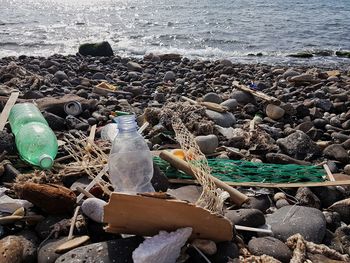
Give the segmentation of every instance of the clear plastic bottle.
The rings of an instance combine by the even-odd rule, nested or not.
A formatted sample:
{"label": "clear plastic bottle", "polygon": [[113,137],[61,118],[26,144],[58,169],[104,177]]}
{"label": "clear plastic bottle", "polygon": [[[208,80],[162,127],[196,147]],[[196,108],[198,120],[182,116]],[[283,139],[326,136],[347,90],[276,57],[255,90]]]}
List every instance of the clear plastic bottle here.
{"label": "clear plastic bottle", "polygon": [[22,159],[33,165],[39,166],[43,169],[47,169],[51,168],[58,151],[58,144],[56,136],[49,126],[39,110],[35,105],[24,103],[28,105],[17,104],[20,106],[15,105],[12,109],[10,113],[11,118],[9,119],[12,130],[15,136],[15,140],[18,151]]}
{"label": "clear plastic bottle", "polygon": [[151,183],[151,181],[153,174],[153,165],[152,156],[145,140],[137,131],[137,126],[134,115],[128,115],[124,116],[117,117],[119,131],[114,140],[109,158],[109,177],[114,187],[115,191],[134,194],[142,192],[154,192],[154,189]]}
{"label": "clear plastic bottle", "polygon": [[118,124],[116,123],[109,123],[104,126],[101,131],[101,139],[104,140],[108,141],[113,142],[118,133]]}
{"label": "clear plastic bottle", "polygon": [[9,115],[9,120],[11,127],[12,132],[15,136],[19,130],[24,125],[30,122],[39,122],[48,125],[47,121],[46,120],[43,116],[40,111],[34,104],[30,103],[18,103],[20,104],[15,104],[12,108]]}

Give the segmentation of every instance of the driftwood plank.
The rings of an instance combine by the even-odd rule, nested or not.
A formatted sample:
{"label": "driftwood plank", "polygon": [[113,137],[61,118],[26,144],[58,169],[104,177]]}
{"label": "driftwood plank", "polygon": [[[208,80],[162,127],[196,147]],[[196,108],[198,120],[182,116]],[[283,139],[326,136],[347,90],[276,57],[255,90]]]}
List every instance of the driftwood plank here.
{"label": "driftwood plank", "polygon": [[[342,181],[332,181],[316,182],[294,183],[269,183],[247,182],[224,182],[227,184],[231,186],[253,187],[274,188],[289,188],[310,187],[314,187],[333,186],[350,185],[350,180],[344,180]],[[194,180],[186,179],[169,179],[170,184],[171,183],[178,184],[196,184],[198,183]]]}
{"label": "driftwood plank", "polygon": [[268,95],[262,92],[250,89],[250,88],[244,85],[239,84],[239,82],[237,81],[233,81],[233,83],[232,83],[234,87],[243,91],[251,94],[256,97],[266,101],[266,102],[278,105],[282,104],[281,103],[281,101],[274,97]]}
{"label": "driftwood plank", "polygon": [[12,108],[16,102],[17,99],[19,95],[19,92],[12,92],[10,96],[0,116],[0,131],[2,131],[3,130],[5,126],[10,112]]}
{"label": "driftwood plank", "polygon": [[172,199],[162,199],[153,197],[129,195],[114,192],[111,195],[109,203],[104,207],[104,222],[109,224],[105,230],[108,232],[126,234],[132,234],[144,236],[152,236],[158,234],[160,230],[173,231],[179,228],[188,227],[193,227],[192,238],[208,239],[218,242],[231,240],[233,236],[233,227],[230,221],[225,217],[214,214],[207,210],[186,202]]}

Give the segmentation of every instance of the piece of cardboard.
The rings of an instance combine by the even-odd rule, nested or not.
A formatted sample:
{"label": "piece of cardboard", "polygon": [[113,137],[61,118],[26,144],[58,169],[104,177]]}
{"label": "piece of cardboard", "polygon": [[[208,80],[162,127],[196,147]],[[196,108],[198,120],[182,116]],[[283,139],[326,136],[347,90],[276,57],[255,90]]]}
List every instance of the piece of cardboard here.
{"label": "piece of cardboard", "polygon": [[208,239],[216,242],[232,240],[233,234],[233,227],[231,222],[226,218],[222,216],[214,214],[207,210],[186,202],[172,199],[161,199],[155,197],[123,194],[114,192],[111,195],[109,203],[104,207],[104,222],[109,224],[105,230],[112,233],[129,234],[144,236],[152,236],[158,234],[160,230],[170,231],[174,231],[180,228],[192,226],[193,230],[191,238]]}

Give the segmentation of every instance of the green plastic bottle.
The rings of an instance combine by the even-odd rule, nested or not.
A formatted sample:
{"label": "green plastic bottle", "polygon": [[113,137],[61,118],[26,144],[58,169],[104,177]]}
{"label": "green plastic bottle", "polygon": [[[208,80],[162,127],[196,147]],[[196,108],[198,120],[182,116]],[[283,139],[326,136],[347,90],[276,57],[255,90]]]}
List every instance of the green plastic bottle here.
{"label": "green plastic bottle", "polygon": [[12,132],[15,136],[19,130],[24,125],[30,122],[39,122],[48,125],[47,121],[46,120],[43,116],[40,111],[34,104],[30,103],[20,103],[15,105],[14,105],[11,110],[9,116],[9,120],[11,127]]}
{"label": "green plastic bottle", "polygon": [[28,105],[17,104],[11,109],[9,120],[12,130],[15,136],[15,140],[18,151],[22,159],[35,166],[39,166],[43,169],[50,169],[52,166],[58,150],[58,144],[57,139],[54,133],[48,125],[38,108],[36,108],[34,104],[23,103]]}

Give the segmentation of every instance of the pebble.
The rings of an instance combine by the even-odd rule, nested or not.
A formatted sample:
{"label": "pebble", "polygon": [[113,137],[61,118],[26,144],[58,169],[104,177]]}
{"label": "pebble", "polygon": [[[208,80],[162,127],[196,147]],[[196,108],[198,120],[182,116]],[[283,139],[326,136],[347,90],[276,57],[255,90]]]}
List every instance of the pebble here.
{"label": "pebble", "polygon": [[350,164],[347,164],[344,168],[344,172],[349,175],[350,175]]}
{"label": "pebble", "polygon": [[129,61],[126,65],[129,71],[143,72],[141,71],[143,70],[141,65],[135,62]]}
{"label": "pebble", "polygon": [[308,135],[301,131],[295,131],[295,132],[285,138],[279,139],[278,138],[277,143],[284,152],[290,156],[297,159],[303,159],[306,157],[312,155],[310,156],[316,155],[319,151],[318,147],[315,142],[312,141]]}
{"label": "pebble", "polygon": [[68,78],[67,74],[63,71],[57,71],[54,75],[54,76],[57,80],[61,82],[61,81],[66,80],[68,80]]}
{"label": "pebble", "polygon": [[240,225],[250,227],[257,227],[261,226],[265,224],[265,219],[264,215],[260,210],[256,209],[239,209],[237,210],[230,210],[226,211],[225,216],[226,217],[235,225]]}
{"label": "pebble", "polygon": [[101,223],[103,222],[103,219],[104,207],[107,203],[104,201],[100,199],[96,198],[87,198],[82,204],[81,208],[84,214],[88,217],[96,222]]}
{"label": "pebble", "polygon": [[229,111],[233,111],[236,110],[237,106],[238,108],[238,102],[234,99],[230,99],[226,100],[219,104],[226,107],[227,107]]}
{"label": "pebble", "polygon": [[301,75],[294,76],[290,78],[290,81],[293,82],[309,82],[313,80],[314,80],[314,76],[310,74],[299,74]]}
{"label": "pebble", "polygon": [[164,75],[164,79],[163,77],[164,82],[172,81],[172,82],[176,80],[176,76],[174,72],[172,71],[167,71]]}
{"label": "pebble", "polygon": [[249,241],[248,246],[249,251],[254,255],[258,256],[265,255],[263,254],[273,257],[278,260],[279,260],[284,263],[288,263],[292,257],[292,252],[286,244],[279,240],[273,237],[261,237],[259,238],[254,238]]}
{"label": "pebble", "polygon": [[49,112],[44,112],[43,115],[48,123],[48,124],[52,130],[56,131],[60,131],[65,128],[65,119],[59,116]]}
{"label": "pebble", "polygon": [[331,160],[335,160],[346,164],[347,163],[349,162],[349,157],[348,152],[344,149],[342,145],[338,144],[334,144],[325,148],[323,151],[324,156],[330,158]]}
{"label": "pebble", "polygon": [[[16,186],[20,197],[31,202],[31,203],[40,208],[44,211],[50,214],[61,214],[68,213],[72,212],[76,203],[76,197],[74,193],[69,189],[59,185],[49,184],[24,183]],[[54,206],[51,204],[55,204]]]}
{"label": "pebble", "polygon": [[322,208],[327,208],[336,202],[341,200],[343,198],[343,194],[335,187],[313,187],[312,190],[313,193],[319,198],[321,202]]}
{"label": "pebble", "polygon": [[37,247],[39,244],[39,240],[35,232],[33,232],[29,230],[25,230],[15,235],[20,238],[21,243],[23,247],[23,252],[22,256],[23,262],[29,263],[33,263],[37,262]]}
{"label": "pebble", "polygon": [[238,90],[234,90],[231,95],[231,99],[235,99],[239,104],[244,105],[248,104],[249,103],[255,104],[256,102],[255,97],[250,94],[246,92]]}
{"label": "pebble", "polygon": [[57,247],[58,247],[66,242],[67,242],[67,237],[62,237],[58,239],[50,239],[46,241],[43,243],[38,251],[38,255],[37,262],[40,263],[54,263],[56,260],[58,258],[62,255],[60,254],[55,252]]}
{"label": "pebble", "polygon": [[203,252],[204,254],[209,255],[213,255],[217,253],[217,248],[216,243],[210,240],[200,239],[196,239],[192,241],[191,244],[195,246]]}
{"label": "pebble", "polygon": [[9,263],[19,263],[23,262],[23,246],[20,238],[15,236],[8,236],[0,240],[0,262]]}
{"label": "pebble", "polygon": [[203,101],[208,102],[210,102],[218,104],[222,103],[222,99],[218,94],[211,92],[212,93],[208,93],[204,95],[203,100]]}
{"label": "pebble", "polygon": [[288,79],[286,78],[291,77],[298,76],[300,73],[292,69],[289,69],[283,73],[282,77],[285,79]]}
{"label": "pebble", "polygon": [[299,233],[307,240],[312,242],[319,243],[323,240],[326,232],[326,222],[325,218],[323,214],[320,210],[314,208],[299,206],[284,206],[266,218],[267,224],[271,225],[271,228],[275,237],[283,241],[285,241],[291,236],[297,233]]}
{"label": "pebble", "polygon": [[236,123],[236,119],[234,115],[233,114],[229,112],[223,113],[216,112],[211,110],[206,110],[206,115],[211,119],[218,125],[222,127],[226,128],[230,127]]}
{"label": "pebble", "polygon": [[110,263],[133,263],[132,256],[132,252],[143,242],[143,238],[135,236],[135,237],[126,238],[122,239],[111,240],[106,242],[101,242],[92,244],[74,249],[64,254],[58,258],[55,262],[56,263],[68,262],[72,263],[85,262],[94,262],[97,258],[99,262]]}
{"label": "pebble", "polygon": [[319,199],[309,188],[305,187],[299,187],[295,196],[295,197],[298,201],[298,204],[303,206],[312,207],[319,209],[321,208],[321,203]]}
{"label": "pebble", "polygon": [[253,196],[249,198],[249,202],[243,204],[242,207],[243,208],[248,208],[257,209],[265,213],[267,209],[271,206],[271,200],[269,196],[265,194],[263,194],[261,195]]}
{"label": "pebble", "polygon": [[212,134],[213,135],[199,136],[195,137],[195,140],[199,147],[202,153],[207,154],[209,154],[214,153],[219,144],[218,138],[217,136]]}
{"label": "pebble", "polygon": [[276,204],[276,208],[278,208],[278,209],[285,206],[289,206],[290,205],[289,202],[285,199],[279,199],[278,201],[277,199],[275,206]]}
{"label": "pebble", "polygon": [[274,120],[277,120],[283,117],[285,113],[284,109],[276,105],[272,104],[268,104],[266,108],[266,115],[270,118]]}
{"label": "pebble", "polygon": [[236,244],[232,242],[228,241],[224,241],[226,242],[221,242],[217,244],[217,253],[213,256],[209,258],[212,262],[219,263],[225,263],[229,262],[230,259],[233,259],[238,258],[239,254],[239,250]]}

